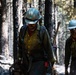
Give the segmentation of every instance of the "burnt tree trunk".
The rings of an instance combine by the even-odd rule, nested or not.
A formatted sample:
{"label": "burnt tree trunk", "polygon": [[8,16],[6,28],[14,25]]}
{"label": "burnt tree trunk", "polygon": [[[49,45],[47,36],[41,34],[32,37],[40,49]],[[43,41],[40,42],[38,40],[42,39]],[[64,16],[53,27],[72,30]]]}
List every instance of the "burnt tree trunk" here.
{"label": "burnt tree trunk", "polygon": [[[39,0],[39,9],[41,15],[42,13],[41,4],[42,2],[43,1]],[[42,19],[40,19],[39,24],[42,25]]]}
{"label": "burnt tree trunk", "polygon": [[18,55],[18,39],[19,33],[18,33],[22,25],[22,4],[23,0],[13,0],[13,33],[14,31],[13,38],[14,42],[13,47],[13,51],[14,61],[17,59]]}
{"label": "burnt tree trunk", "polygon": [[52,31],[53,27],[52,29],[53,26],[52,21],[52,0],[45,0],[45,9],[44,20],[44,24],[48,31],[50,35],[51,38],[52,33],[51,35]]}
{"label": "burnt tree trunk", "polygon": [[13,51],[14,61],[15,63],[15,59],[17,58],[17,35],[18,27],[18,23],[17,10],[17,5],[16,4],[18,0],[13,0],[13,33],[14,31],[13,36],[14,43],[13,46]]}

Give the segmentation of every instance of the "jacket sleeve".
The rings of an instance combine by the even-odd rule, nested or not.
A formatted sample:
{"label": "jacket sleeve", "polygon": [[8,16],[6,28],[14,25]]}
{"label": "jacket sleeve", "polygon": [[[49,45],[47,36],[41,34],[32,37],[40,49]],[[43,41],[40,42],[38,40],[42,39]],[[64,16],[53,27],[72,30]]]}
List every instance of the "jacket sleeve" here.
{"label": "jacket sleeve", "polygon": [[22,26],[19,33],[19,40],[18,45],[19,49],[18,54],[19,52],[19,58],[22,58],[23,48],[24,50],[23,46],[24,44],[22,43],[24,43],[23,39],[24,41],[23,36],[24,38],[24,33],[25,31],[24,26]]}
{"label": "jacket sleeve", "polygon": [[70,44],[69,40],[66,40],[65,47],[65,69],[67,70],[69,64],[71,52],[70,48]]}
{"label": "jacket sleeve", "polygon": [[19,34],[19,40],[18,45],[19,49],[18,54],[19,52],[18,57],[21,58],[22,58],[22,43],[21,39],[23,38],[21,36],[22,32],[21,34],[22,29],[21,27]]}
{"label": "jacket sleeve", "polygon": [[49,60],[52,64],[55,62],[54,54],[52,53],[54,53],[52,49],[52,46],[50,37],[46,28],[45,27],[43,38],[44,36],[43,41],[44,48]]}

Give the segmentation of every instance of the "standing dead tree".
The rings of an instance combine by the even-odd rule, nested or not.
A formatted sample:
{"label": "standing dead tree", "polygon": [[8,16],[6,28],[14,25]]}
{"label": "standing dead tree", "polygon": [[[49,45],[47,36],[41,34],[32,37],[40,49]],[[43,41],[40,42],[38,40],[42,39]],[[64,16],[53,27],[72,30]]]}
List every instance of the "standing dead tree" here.
{"label": "standing dead tree", "polygon": [[45,11],[44,20],[44,24],[48,31],[50,35],[50,38],[52,34],[51,33],[53,28],[52,19],[52,0],[45,0]]}

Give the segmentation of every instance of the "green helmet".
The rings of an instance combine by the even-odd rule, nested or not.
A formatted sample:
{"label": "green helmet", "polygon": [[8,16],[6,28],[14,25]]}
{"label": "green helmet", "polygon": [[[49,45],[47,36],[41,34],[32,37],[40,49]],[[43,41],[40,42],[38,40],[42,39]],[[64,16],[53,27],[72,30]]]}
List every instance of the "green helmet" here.
{"label": "green helmet", "polygon": [[41,20],[41,16],[39,11],[35,8],[31,8],[26,12],[25,16],[25,20],[26,24],[36,24],[37,23],[40,18]]}
{"label": "green helmet", "polygon": [[69,30],[76,28],[76,20],[71,20],[69,23],[68,29],[71,29]]}

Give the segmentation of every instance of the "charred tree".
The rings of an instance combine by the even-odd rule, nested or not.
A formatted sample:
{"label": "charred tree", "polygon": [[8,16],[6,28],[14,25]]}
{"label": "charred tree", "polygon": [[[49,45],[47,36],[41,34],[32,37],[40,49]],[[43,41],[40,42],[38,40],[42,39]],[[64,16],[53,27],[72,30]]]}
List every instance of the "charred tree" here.
{"label": "charred tree", "polygon": [[74,0],[74,8],[76,8],[76,0]]}
{"label": "charred tree", "polygon": [[[42,2],[43,1],[39,0],[39,9],[41,15],[42,13],[41,4]],[[42,25],[42,19],[40,19],[39,24]]]}
{"label": "charred tree", "polygon": [[44,20],[44,24],[48,31],[50,35],[51,38],[52,33],[51,35],[53,27],[52,20],[52,0],[45,0],[45,9]]}
{"label": "charred tree", "polygon": [[23,21],[22,16],[22,2],[24,1],[20,0],[13,0],[13,33],[14,31],[13,38],[14,41],[13,46],[13,50],[14,62],[18,57],[18,41],[19,31],[22,25],[22,19]]}
{"label": "charred tree", "polygon": [[17,10],[17,1],[19,0],[13,0],[13,30],[14,34],[13,35],[13,41],[14,39],[13,43],[14,41],[13,46],[13,52],[14,61],[15,63],[15,59],[17,58],[17,46],[18,48],[17,44],[18,46],[17,41],[17,37],[18,27],[18,23]]}

